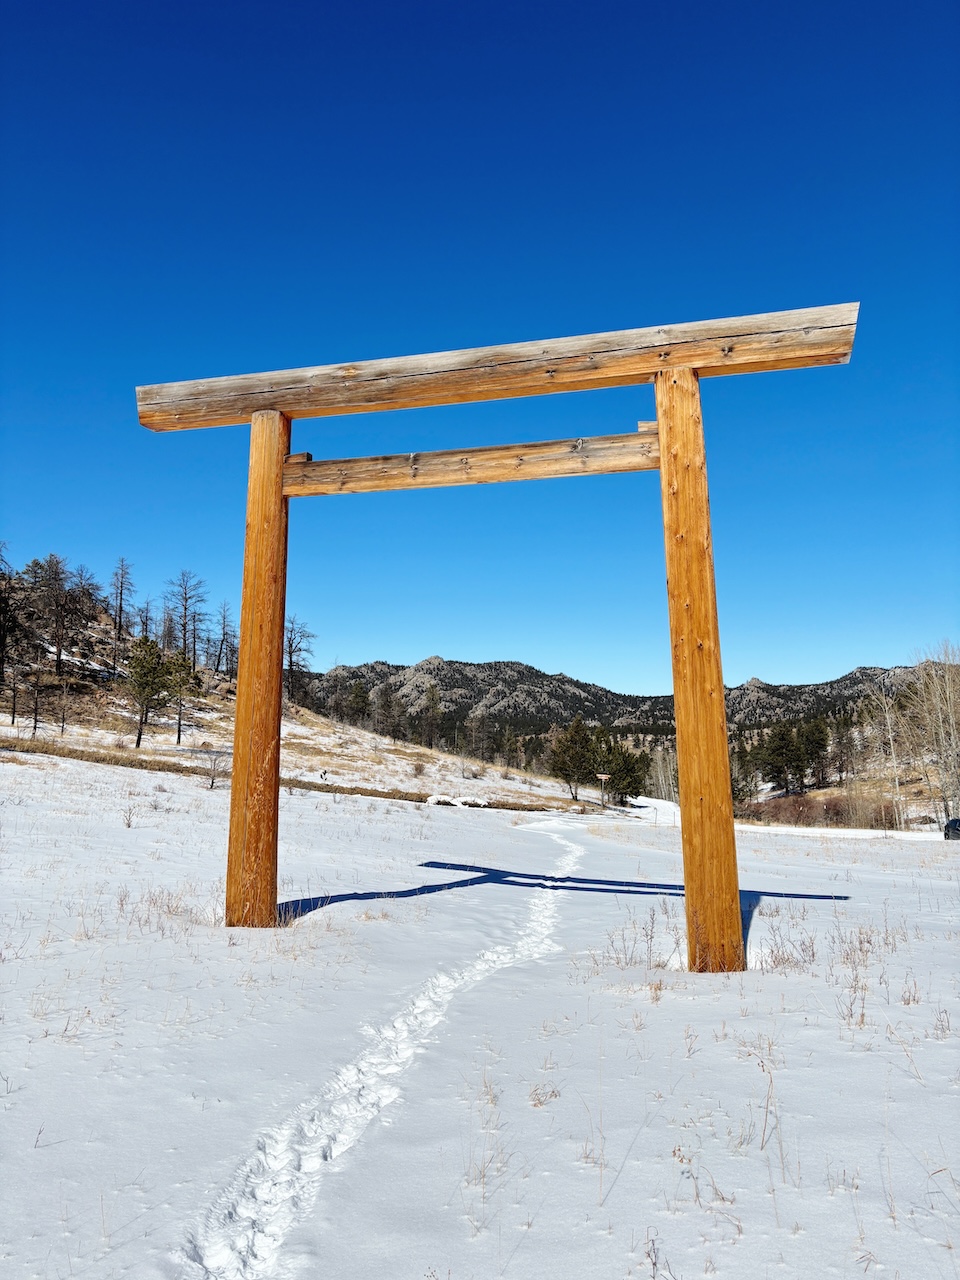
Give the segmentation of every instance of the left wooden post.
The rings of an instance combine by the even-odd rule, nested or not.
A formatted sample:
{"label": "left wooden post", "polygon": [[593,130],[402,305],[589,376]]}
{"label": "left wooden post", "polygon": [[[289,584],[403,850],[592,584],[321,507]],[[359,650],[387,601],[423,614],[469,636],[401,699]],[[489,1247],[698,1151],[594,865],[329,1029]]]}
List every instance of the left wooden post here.
{"label": "left wooden post", "polygon": [[277,923],[277,839],[288,511],[282,488],[284,458],[290,453],[290,419],[277,410],[256,411],[252,417],[238,667],[225,915],[226,926],[275,927]]}

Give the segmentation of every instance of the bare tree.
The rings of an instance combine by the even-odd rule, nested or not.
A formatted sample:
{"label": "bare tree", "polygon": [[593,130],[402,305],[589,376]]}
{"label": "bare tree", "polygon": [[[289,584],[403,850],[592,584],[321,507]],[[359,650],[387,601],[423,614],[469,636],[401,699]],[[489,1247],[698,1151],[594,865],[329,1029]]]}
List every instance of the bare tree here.
{"label": "bare tree", "polygon": [[35,620],[35,629],[45,637],[53,652],[56,676],[63,677],[63,652],[75,641],[102,606],[102,590],[89,569],[82,565],[71,571],[65,558],[52,553],[42,560],[33,560],[25,568],[21,577],[26,590],[29,608]]}
{"label": "bare tree", "polygon": [[924,775],[932,795],[936,797],[945,821],[960,814],[960,648],[946,639],[935,650],[927,652],[916,668],[915,678],[904,691],[901,699],[904,732],[911,741],[915,758]]}
{"label": "bare tree", "polygon": [[203,742],[200,748],[201,753],[206,763],[208,773],[210,789],[214,789],[218,779],[227,773],[231,754],[230,749],[207,742]]}
{"label": "bare tree", "polygon": [[665,799],[676,803],[678,798],[677,760],[674,745],[661,743],[651,751],[650,795],[655,798]]}
{"label": "bare tree", "polygon": [[237,633],[229,602],[225,600],[219,604],[217,615],[217,631],[214,636],[211,648],[215,650],[212,664],[215,672],[219,673],[222,666],[228,676],[231,674],[232,662],[237,646]]}
{"label": "bare tree", "polygon": [[286,660],[286,689],[288,698],[293,700],[295,691],[299,686],[301,674],[306,670],[304,658],[308,655],[312,655],[311,641],[317,637],[294,614],[286,618],[284,644]]}
{"label": "bare tree", "polygon": [[139,629],[138,639],[153,639],[152,632],[155,623],[155,612],[153,599],[146,597],[137,609],[137,621]]}
{"label": "bare tree", "polygon": [[16,725],[18,701],[18,691],[25,682],[25,678],[29,670],[29,657],[36,642],[25,627],[18,630],[11,641],[7,657],[10,672],[11,706],[10,725]]}
{"label": "bare tree", "polygon": [[35,643],[35,659],[33,673],[32,725],[31,738],[36,738],[38,730],[40,701],[43,683],[44,663],[43,665],[44,649],[43,642],[38,639]]}
{"label": "bare tree", "polygon": [[199,631],[206,618],[202,608],[208,597],[205,583],[190,570],[184,569],[175,578],[168,581],[164,599],[170,615],[170,627],[176,638],[171,648],[175,646],[190,659],[192,667],[196,667],[196,656]]}
{"label": "bare tree", "polygon": [[46,636],[53,649],[55,657],[55,669],[58,676],[62,674],[62,655],[67,640],[69,571],[66,558],[51,553],[42,560],[34,559],[24,568],[24,578],[26,582],[32,607],[37,619],[38,627]]}
{"label": "bare tree", "polygon": [[893,785],[894,826],[898,829],[904,828],[906,814],[901,792],[900,775],[905,750],[909,752],[909,736],[904,718],[902,702],[896,695],[881,686],[877,690],[864,709],[866,717],[871,721],[882,747],[883,754],[889,759]]}
{"label": "bare tree", "polygon": [[122,555],[118,560],[111,576],[110,586],[112,611],[114,622],[112,669],[116,674],[118,649],[121,637],[126,627],[129,604],[135,589],[131,571],[132,566]]}
{"label": "bare tree", "polygon": [[81,563],[70,573],[68,581],[68,600],[67,639],[70,644],[75,644],[82,636],[88,625],[104,611],[107,603],[104,596],[102,587],[88,568]]}

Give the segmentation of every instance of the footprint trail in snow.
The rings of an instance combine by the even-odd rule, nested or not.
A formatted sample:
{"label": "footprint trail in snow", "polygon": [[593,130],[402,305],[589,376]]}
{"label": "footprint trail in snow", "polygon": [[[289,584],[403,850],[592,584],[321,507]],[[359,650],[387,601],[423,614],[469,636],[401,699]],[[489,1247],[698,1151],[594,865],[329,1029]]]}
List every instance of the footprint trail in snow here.
{"label": "footprint trail in snow", "polygon": [[[559,916],[554,890],[535,889],[524,929],[516,944],[480,952],[470,965],[457,971],[435,973],[397,1017],[374,1030],[372,1045],[338,1073],[325,1089],[296,1108],[283,1122],[259,1136],[256,1150],[243,1164],[198,1225],[191,1230],[179,1255],[181,1280],[267,1280],[276,1273],[283,1242],[290,1231],[309,1212],[318,1195],[325,1165],[343,1155],[356,1143],[372,1120],[401,1094],[397,1080],[443,1018],[454,996],[502,969],[537,958],[560,948],[551,938]],[[530,825],[529,829],[546,834],[566,850],[552,874],[562,876],[574,873],[583,851],[580,846],[548,829],[556,819]]]}

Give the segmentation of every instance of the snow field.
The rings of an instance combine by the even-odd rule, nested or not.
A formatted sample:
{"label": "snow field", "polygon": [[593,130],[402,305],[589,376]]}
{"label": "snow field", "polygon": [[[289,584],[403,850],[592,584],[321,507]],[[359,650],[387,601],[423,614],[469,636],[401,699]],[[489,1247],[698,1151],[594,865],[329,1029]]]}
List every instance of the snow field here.
{"label": "snow field", "polygon": [[332,899],[279,931],[225,930],[219,926],[228,794],[199,780],[35,757],[0,757],[0,856],[5,886],[2,928],[4,1160],[5,1182],[0,1272],[13,1277],[426,1277],[579,1277],[956,1276],[958,997],[954,958],[960,918],[956,858],[945,841],[741,829],[741,883],[751,924],[746,975],[687,975],[678,834],[667,805],[634,817],[513,815],[293,792],[281,801],[281,900]]}

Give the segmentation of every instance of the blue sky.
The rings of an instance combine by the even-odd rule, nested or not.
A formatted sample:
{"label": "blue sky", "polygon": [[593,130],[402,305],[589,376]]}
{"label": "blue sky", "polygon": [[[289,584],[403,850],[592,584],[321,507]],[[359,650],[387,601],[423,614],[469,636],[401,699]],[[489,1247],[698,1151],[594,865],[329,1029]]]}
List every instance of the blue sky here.
{"label": "blue sky", "polygon": [[[137,425],[135,385],[860,300],[862,317],[850,366],[703,381],[725,679],[802,682],[835,677],[859,664],[895,665],[960,630],[960,519],[958,515],[957,8],[939,3],[769,5],[328,3],[37,3],[8,5],[3,23],[2,309],[0,534],[15,565],[55,549],[107,578],[118,554],[131,560],[140,594],[160,595],[165,580],[188,567],[208,581],[211,601],[239,601],[248,429],[240,427],[159,435]],[[659,481],[649,474],[292,502],[288,606],[316,632],[314,663],[513,658],[638,694],[670,690]],[[293,448],[333,457],[614,432],[654,416],[649,386],[491,404],[296,422]]]}

